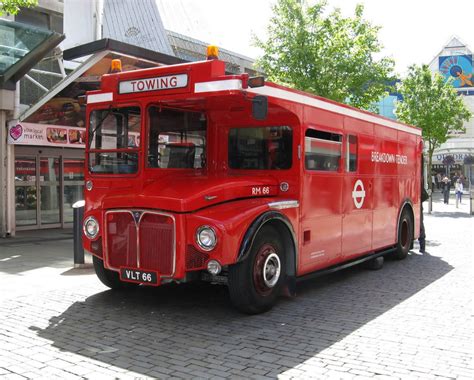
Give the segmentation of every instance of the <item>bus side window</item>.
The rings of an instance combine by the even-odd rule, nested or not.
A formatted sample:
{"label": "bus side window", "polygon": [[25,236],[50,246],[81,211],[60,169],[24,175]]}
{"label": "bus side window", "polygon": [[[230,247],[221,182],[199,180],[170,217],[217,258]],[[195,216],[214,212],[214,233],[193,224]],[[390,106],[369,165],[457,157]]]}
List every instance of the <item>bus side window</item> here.
{"label": "bus side window", "polygon": [[358,147],[357,136],[352,135],[348,135],[346,141],[346,172],[356,172],[357,170],[358,154]]}
{"label": "bus side window", "polygon": [[332,171],[337,172],[339,169],[342,151],[342,135],[318,130],[308,129],[305,134],[305,167],[307,170],[326,171]]}

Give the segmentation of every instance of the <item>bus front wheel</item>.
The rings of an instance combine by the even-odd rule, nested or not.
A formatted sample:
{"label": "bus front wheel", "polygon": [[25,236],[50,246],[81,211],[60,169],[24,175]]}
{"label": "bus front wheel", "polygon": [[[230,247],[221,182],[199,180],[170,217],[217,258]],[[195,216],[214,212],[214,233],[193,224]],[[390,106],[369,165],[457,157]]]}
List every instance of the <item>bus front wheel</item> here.
{"label": "bus front wheel", "polygon": [[257,314],[267,311],[272,308],[281,293],[285,278],[285,259],[283,250],[283,246],[279,238],[277,231],[271,226],[263,226],[254,240],[249,256],[243,261],[229,267],[229,274],[228,283],[231,300],[235,307],[242,312],[249,314]]}
{"label": "bus front wheel", "polygon": [[112,289],[125,289],[134,287],[138,285],[138,284],[124,282],[120,280],[119,274],[117,272],[104,268],[103,260],[93,255],[93,264],[95,272],[100,281],[106,286]]}

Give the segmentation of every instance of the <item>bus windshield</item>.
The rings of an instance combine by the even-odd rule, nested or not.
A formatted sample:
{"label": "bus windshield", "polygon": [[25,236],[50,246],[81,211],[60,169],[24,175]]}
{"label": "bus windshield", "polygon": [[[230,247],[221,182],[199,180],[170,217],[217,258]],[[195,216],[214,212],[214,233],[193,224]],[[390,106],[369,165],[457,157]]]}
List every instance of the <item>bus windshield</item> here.
{"label": "bus windshield", "polygon": [[200,169],[205,168],[206,162],[206,141],[207,121],[204,113],[161,108],[153,105],[149,110],[148,143],[148,159],[147,166],[150,168],[173,169]]}
{"label": "bus windshield", "polygon": [[140,135],[141,115],[139,107],[111,108],[92,111],[90,116],[89,133],[89,168],[92,173],[113,174],[126,174],[135,173],[138,168],[138,149],[140,145]]}

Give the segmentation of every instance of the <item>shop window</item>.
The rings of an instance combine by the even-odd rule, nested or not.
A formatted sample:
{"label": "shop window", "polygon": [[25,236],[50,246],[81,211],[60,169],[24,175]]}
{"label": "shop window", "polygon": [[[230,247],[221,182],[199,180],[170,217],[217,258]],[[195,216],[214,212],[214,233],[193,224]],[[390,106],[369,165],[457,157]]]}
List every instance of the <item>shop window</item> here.
{"label": "shop window", "polygon": [[49,14],[42,12],[38,11],[34,9],[23,8],[15,17],[15,21],[29,25],[44,29],[50,29],[50,25]]}
{"label": "shop window", "polygon": [[63,23],[63,16],[61,15],[57,15],[53,14],[49,17],[51,17],[50,22],[50,29],[58,33],[62,33],[61,34],[64,32]]}

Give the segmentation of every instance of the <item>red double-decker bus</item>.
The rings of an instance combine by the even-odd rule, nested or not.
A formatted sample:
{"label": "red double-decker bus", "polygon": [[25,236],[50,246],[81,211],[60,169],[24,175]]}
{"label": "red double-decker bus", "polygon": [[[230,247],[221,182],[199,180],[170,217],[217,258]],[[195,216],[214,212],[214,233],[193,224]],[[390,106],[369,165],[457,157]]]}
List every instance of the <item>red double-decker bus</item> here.
{"label": "red double-decker bus", "polygon": [[87,94],[86,202],[84,222],[84,248],[92,253],[97,277],[110,288],[204,280],[227,283],[233,304],[246,313],[260,313],[272,307],[282,292],[294,294],[296,281],[366,261],[374,269],[381,267],[384,257],[405,258],[419,233],[422,141],[420,129],[344,105],[243,74],[225,75],[225,63],[216,59],[102,76],[101,90]]}

